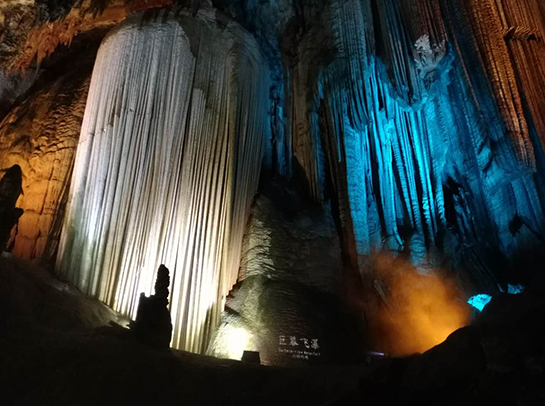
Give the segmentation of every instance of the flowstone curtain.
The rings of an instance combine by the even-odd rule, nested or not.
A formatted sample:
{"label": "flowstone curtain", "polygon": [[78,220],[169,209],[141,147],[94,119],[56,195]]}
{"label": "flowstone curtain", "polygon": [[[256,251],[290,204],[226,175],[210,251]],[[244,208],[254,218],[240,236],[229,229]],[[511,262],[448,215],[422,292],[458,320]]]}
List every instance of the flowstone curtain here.
{"label": "flowstone curtain", "polygon": [[509,258],[542,242],[545,224],[543,171],[545,159],[542,145],[544,124],[540,114],[544,47],[543,42],[543,8],[537,0],[331,0],[298,38],[294,55],[288,55],[293,160],[303,170],[313,197],[318,201],[335,196],[346,254],[354,265],[362,257],[377,251],[410,255],[411,261],[423,271],[452,263],[454,267],[471,269],[480,285],[493,292],[498,283],[490,276],[497,265],[482,265],[491,257],[490,264],[501,255]]}
{"label": "flowstone curtain", "polygon": [[97,297],[116,310],[134,317],[140,292],[151,293],[158,266],[163,262],[171,271],[170,308],[174,329],[172,346],[195,352],[202,351],[223,307],[223,300],[236,281],[243,233],[249,208],[257,187],[264,141],[268,136],[267,118],[269,83],[268,69],[253,38],[231,21],[222,19],[212,12],[200,11],[196,17],[160,13],[153,17],[136,15],[111,32],[103,42],[95,64],[76,160],[67,214],[57,264],[59,272],[87,293]]}

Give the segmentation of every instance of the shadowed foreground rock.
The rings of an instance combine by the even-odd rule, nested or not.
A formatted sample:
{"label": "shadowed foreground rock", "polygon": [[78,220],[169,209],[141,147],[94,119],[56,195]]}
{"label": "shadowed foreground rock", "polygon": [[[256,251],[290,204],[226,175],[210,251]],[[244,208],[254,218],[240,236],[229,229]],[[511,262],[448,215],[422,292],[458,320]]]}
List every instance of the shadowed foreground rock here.
{"label": "shadowed foreground rock", "polygon": [[8,242],[10,238],[11,231],[16,224],[23,213],[23,210],[15,207],[17,201],[22,192],[22,172],[19,165],[12,165],[5,173],[0,182],[0,253],[6,250]]}
{"label": "shadowed foreground rock", "polygon": [[172,328],[171,317],[168,308],[168,298],[169,292],[168,288],[170,283],[169,271],[163,264],[159,268],[155,285],[155,295],[147,297],[141,292],[140,300],[135,323],[131,327],[139,341],[158,349],[168,349],[171,340],[172,332]]}
{"label": "shadowed foreground rock", "polygon": [[532,293],[494,298],[474,325],[457,331],[442,344],[423,354],[401,359],[383,360],[369,366],[326,366],[303,368],[284,368],[266,367],[196,355],[178,351],[159,351],[138,342],[131,331],[116,325],[106,326],[109,322],[122,323],[121,318],[101,304],[80,294],[74,289],[49,277],[46,271],[26,263],[0,258],[0,391],[3,405],[129,405],[133,404],[234,405],[254,404],[267,405],[381,405],[389,404],[452,405],[539,405],[545,402],[544,375],[545,339],[543,325],[545,318],[545,297]]}

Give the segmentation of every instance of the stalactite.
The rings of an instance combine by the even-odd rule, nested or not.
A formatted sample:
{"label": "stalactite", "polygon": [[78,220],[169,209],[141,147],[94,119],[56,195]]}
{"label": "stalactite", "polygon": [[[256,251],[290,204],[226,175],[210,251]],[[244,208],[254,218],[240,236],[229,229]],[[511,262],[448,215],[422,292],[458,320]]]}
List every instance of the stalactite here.
{"label": "stalactite", "polygon": [[202,351],[223,307],[223,300],[237,279],[243,234],[247,213],[258,183],[264,140],[269,139],[267,118],[269,89],[268,72],[254,39],[235,24],[209,11],[201,10],[195,18],[182,14],[178,17],[162,12],[150,20],[140,13],[112,31],[103,42],[96,61],[76,161],[70,198],[70,210],[67,215],[58,263],[59,272],[87,293],[95,296],[117,310],[134,316],[140,291],[150,295],[156,269],[164,263],[172,273],[170,308],[174,328],[172,346],[196,352]]}
{"label": "stalactite", "polygon": [[[316,138],[316,133],[311,130],[316,127],[313,126],[311,116],[313,114],[311,100],[313,91],[312,84],[306,80],[312,75],[308,65],[295,63],[290,72],[291,85],[290,90],[290,114],[291,126],[290,130],[291,138],[291,145],[289,150],[295,159],[298,165],[303,171],[307,178],[311,195],[319,202],[323,193],[323,180],[324,176],[322,167],[323,165],[321,156],[319,139]],[[316,38],[308,38],[309,43],[316,41]],[[304,49],[308,44],[300,46]],[[292,171],[299,168],[291,168]]]}
{"label": "stalactite", "polygon": [[[245,216],[256,189],[262,156],[266,170],[303,179],[312,198],[327,207],[331,197],[346,264],[354,277],[365,256],[379,250],[407,256],[423,271],[437,265],[470,270],[472,283],[490,292],[498,288],[498,274],[520,251],[542,244],[545,226],[545,119],[541,116],[545,108],[545,5],[539,0],[283,0],[264,2],[226,0],[222,5],[254,32],[255,38],[205,8],[209,1],[177,0],[174,4],[191,9],[177,19],[162,12],[137,16],[110,34],[97,61],[74,177],[59,266],[61,272],[84,290],[133,317],[140,292],[150,293],[155,269],[163,262],[173,271],[172,309],[175,347],[201,351],[216,323],[224,298],[236,278]],[[35,27],[36,13],[34,2],[27,16],[20,15],[21,4],[10,6],[0,30],[5,42],[0,64],[5,68],[25,67],[48,54],[61,43],[69,43],[78,32],[117,23],[131,11],[170,5],[171,0],[117,2],[101,18],[68,7],[50,11],[52,20],[61,12],[67,19]],[[60,227],[48,216],[61,210],[76,134],[63,144],[56,154],[33,207],[22,217],[15,253],[28,257],[43,249],[44,237]],[[31,159],[15,113],[1,125],[0,163],[6,168],[24,155],[21,166],[27,183],[45,148],[41,137]],[[83,86],[73,101],[58,97],[74,111],[55,106],[44,132],[33,123],[31,138],[42,133],[48,139],[81,119]],[[274,88],[269,87],[269,77],[256,43],[273,64]],[[22,203],[31,201],[26,189]],[[49,198],[61,203],[48,207]]]}
{"label": "stalactite", "polygon": [[[414,263],[424,268],[449,258],[465,257],[467,268],[475,267],[479,285],[493,289],[495,281],[486,264],[494,251],[509,256],[530,239],[530,234],[514,236],[508,232],[509,222],[520,210],[533,228],[542,230],[544,223],[540,178],[531,176],[543,147],[532,140],[534,130],[542,137],[540,118],[536,117],[541,97],[535,94],[541,86],[540,62],[532,74],[527,73],[541,51],[541,42],[532,40],[541,36],[542,16],[530,0],[526,12],[534,7],[533,20],[521,16],[518,6],[501,0],[438,2],[429,0],[395,1],[349,0],[332,1],[320,20],[301,37],[289,76],[294,96],[301,93],[294,122],[294,155],[305,158],[303,167],[314,191],[320,191],[326,180],[316,175],[311,162],[316,151],[313,140],[321,140],[327,167],[336,189],[339,209],[350,212],[350,219],[340,221],[346,229],[341,235],[354,233],[357,253],[367,254],[377,249],[409,253]],[[329,106],[319,110],[325,126],[313,126],[310,122],[314,104]],[[460,194],[453,198],[448,187],[450,181],[461,185]],[[506,46],[504,38],[511,24],[524,27],[514,31]],[[523,38],[525,46],[534,48],[531,53],[509,43]],[[311,46],[316,42],[322,43],[332,54],[324,61],[324,51]],[[523,102],[530,97],[534,100],[527,111]],[[508,15],[523,22],[506,23]]]}
{"label": "stalactite", "polygon": [[531,115],[531,120],[541,138],[541,142],[545,144],[545,122],[542,113],[545,109],[545,100],[542,96],[545,91],[545,12],[540,10],[540,0],[524,0],[513,2],[505,0],[495,0],[495,6],[500,19],[504,37],[510,54],[511,60],[515,69],[522,96],[529,107]]}
{"label": "stalactite", "polygon": [[[481,1],[471,0],[458,0],[450,2],[442,1],[443,17],[448,21],[449,39],[453,44],[463,65],[474,96],[487,124],[489,135],[494,146],[494,159],[498,160],[501,168],[505,173],[504,179],[513,179],[521,175],[517,163],[529,168],[535,168],[534,150],[529,138],[528,127],[523,113],[521,97],[516,85],[515,73],[510,61],[507,47],[504,40],[500,19],[492,0]],[[505,135],[509,135],[511,146],[504,141]],[[516,163],[511,156],[514,153],[517,159]],[[495,177],[489,177],[492,182]]]}

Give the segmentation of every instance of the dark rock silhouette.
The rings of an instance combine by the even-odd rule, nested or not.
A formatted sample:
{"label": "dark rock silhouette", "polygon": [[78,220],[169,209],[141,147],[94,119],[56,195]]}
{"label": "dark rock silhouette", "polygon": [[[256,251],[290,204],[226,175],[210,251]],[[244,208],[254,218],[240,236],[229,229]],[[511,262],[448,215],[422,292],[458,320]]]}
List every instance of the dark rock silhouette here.
{"label": "dark rock silhouette", "polygon": [[131,328],[134,332],[138,341],[159,349],[168,349],[170,342],[173,329],[170,314],[168,308],[168,298],[169,292],[168,288],[170,283],[169,270],[163,264],[159,267],[155,287],[155,295],[148,297],[141,293],[136,319]]}
{"label": "dark rock silhouette", "polygon": [[163,265],[161,265],[158,270],[155,286],[155,297],[164,299],[165,305],[168,305],[168,298],[169,292],[168,288],[170,283],[169,270]]}
{"label": "dark rock silhouette", "polygon": [[16,224],[23,213],[23,210],[15,207],[17,201],[22,192],[22,171],[19,165],[12,165],[5,173],[0,182],[0,252],[5,251],[11,234],[11,231]]}
{"label": "dark rock silhouette", "polygon": [[262,364],[261,363],[260,356],[259,352],[253,351],[244,351],[243,354],[241,361],[258,365]]}

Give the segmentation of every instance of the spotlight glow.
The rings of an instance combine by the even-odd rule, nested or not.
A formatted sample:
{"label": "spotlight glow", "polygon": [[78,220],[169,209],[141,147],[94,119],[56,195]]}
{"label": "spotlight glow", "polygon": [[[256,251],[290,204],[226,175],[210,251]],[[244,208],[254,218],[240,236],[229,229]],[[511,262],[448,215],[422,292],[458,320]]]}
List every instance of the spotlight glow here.
{"label": "spotlight glow", "polygon": [[471,306],[475,308],[479,311],[482,311],[485,306],[490,302],[492,298],[490,295],[484,294],[480,294],[472,297],[467,301]]}
{"label": "spotlight glow", "polygon": [[424,352],[441,343],[456,330],[469,324],[471,312],[469,306],[460,298],[458,289],[454,281],[450,279],[439,271],[434,271],[427,274],[419,274],[410,262],[384,254],[374,256],[372,264],[375,279],[373,283],[373,290],[381,292],[379,305],[372,311],[370,320],[373,330],[373,342],[375,349],[393,356],[404,356]]}
{"label": "spotlight glow", "polygon": [[249,335],[247,331],[243,328],[233,328],[229,330],[226,339],[226,349],[228,354],[228,358],[231,359],[241,360],[244,350],[245,350],[249,340]]}

